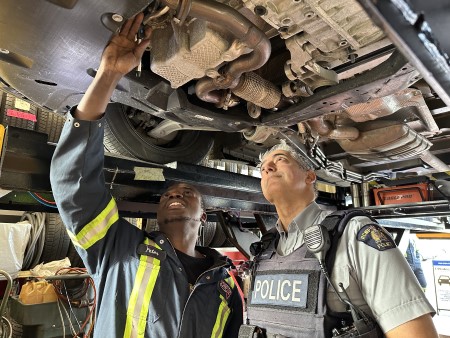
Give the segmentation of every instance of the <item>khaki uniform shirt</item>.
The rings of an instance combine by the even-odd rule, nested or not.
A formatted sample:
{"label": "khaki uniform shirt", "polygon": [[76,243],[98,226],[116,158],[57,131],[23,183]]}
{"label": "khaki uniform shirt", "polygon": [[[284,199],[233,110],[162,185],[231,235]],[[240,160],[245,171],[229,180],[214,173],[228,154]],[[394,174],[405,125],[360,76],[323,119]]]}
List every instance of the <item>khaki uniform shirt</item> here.
{"label": "khaki uniform shirt", "polygon": [[[334,265],[331,272],[331,278],[334,285],[339,289],[338,283],[342,283],[352,303],[373,317],[385,333],[406,322],[428,313],[434,314],[434,310],[428,301],[403,255],[397,247],[385,250],[379,250],[357,239],[359,230],[368,224],[374,224],[368,217],[354,217],[346,227],[339,242]],[[280,239],[277,249],[278,254],[287,255],[304,244],[303,230],[311,225],[320,223],[330,212],[321,209],[317,203],[313,202],[296,216],[285,233],[280,223],[276,225],[280,235]],[[327,303],[332,310],[343,312],[346,306],[341,303],[331,287],[328,288]]]}

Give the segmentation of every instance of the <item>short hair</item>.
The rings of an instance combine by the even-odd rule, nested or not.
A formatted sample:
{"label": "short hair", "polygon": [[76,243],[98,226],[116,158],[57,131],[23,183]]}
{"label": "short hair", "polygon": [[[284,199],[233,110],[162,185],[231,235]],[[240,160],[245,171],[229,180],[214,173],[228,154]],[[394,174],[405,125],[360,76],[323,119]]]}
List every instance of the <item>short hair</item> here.
{"label": "short hair", "polygon": [[281,139],[279,143],[275,145],[271,148],[263,153],[262,152],[259,156],[260,164],[259,162],[258,166],[260,169],[262,163],[269,153],[270,153],[276,150],[280,150],[287,151],[303,170],[307,171],[311,170],[314,171],[314,168],[312,164],[308,159],[301,155],[293,148],[289,145],[288,145],[284,139]]}

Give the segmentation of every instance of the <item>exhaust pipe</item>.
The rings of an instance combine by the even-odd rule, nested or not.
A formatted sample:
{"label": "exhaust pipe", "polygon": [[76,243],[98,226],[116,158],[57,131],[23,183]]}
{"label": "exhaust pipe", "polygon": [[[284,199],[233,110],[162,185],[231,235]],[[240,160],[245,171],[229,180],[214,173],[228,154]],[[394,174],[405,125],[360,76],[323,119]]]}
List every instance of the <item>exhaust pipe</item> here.
{"label": "exhaust pipe", "polygon": [[312,130],[316,131],[320,136],[327,137],[331,139],[340,140],[356,140],[360,134],[358,129],[354,127],[348,126],[340,126],[336,128],[333,127],[330,121],[326,120],[322,116],[320,117],[314,118],[307,121],[310,126]]}
{"label": "exhaust pipe", "polygon": [[202,100],[220,105],[223,100],[223,93],[214,93],[214,91],[233,88],[239,84],[242,74],[259,68],[267,62],[271,52],[271,45],[269,40],[265,34],[260,30],[248,19],[233,8],[218,2],[213,1],[197,0],[161,0],[165,5],[175,10],[183,7],[182,17],[186,16],[186,8],[190,8],[188,15],[197,18],[216,23],[228,29],[236,38],[245,43],[247,47],[254,50],[250,53],[242,56],[227,65],[223,71],[224,74],[215,79],[207,78],[200,79],[197,83],[196,88],[196,94]]}
{"label": "exhaust pipe", "polygon": [[421,159],[421,160],[429,165],[435,169],[439,172],[443,172],[450,171],[450,167],[445,163],[438,158],[429,151],[428,150],[419,155]]}

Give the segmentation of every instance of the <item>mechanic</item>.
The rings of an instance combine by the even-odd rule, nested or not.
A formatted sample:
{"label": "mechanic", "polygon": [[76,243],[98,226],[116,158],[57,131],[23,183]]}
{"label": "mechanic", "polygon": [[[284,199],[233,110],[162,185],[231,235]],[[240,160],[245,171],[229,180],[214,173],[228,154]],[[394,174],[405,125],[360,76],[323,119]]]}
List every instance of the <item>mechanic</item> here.
{"label": "mechanic", "polygon": [[379,329],[388,337],[438,337],[432,319],[434,310],[427,300],[403,255],[385,230],[365,216],[351,217],[339,240],[334,263],[331,269],[331,280],[337,291],[328,286],[325,300],[319,284],[322,276],[317,259],[306,250],[303,231],[312,225],[321,223],[330,212],[322,209],[315,201],[317,195],[315,190],[316,174],[308,161],[283,141],[261,155],[261,186],[265,198],[276,207],[279,218],[270,244],[264,245],[260,255],[256,254],[253,276],[252,288],[248,305],[247,324],[240,331],[241,337],[259,332],[261,337],[336,337],[338,333],[334,328],[330,314],[346,312],[346,306],[336,295],[348,300],[373,319],[374,336],[383,336]]}
{"label": "mechanic", "polygon": [[62,218],[76,247],[95,283],[97,290],[97,320],[94,331],[95,337],[181,337],[185,338],[214,337],[236,337],[243,318],[242,302],[235,279],[228,273],[232,265],[229,259],[210,248],[196,246],[199,228],[206,218],[201,195],[193,186],[186,184],[172,185],[161,197],[156,216],[161,232],[145,233],[119,217],[116,204],[105,185],[103,170],[104,152],[103,144],[104,112],[114,89],[122,77],[137,66],[150,40],[151,30],[147,30],[142,41],[134,40],[144,18],[141,13],[125,22],[119,33],[115,34],[104,50],[98,72],[81,101],[68,118],[53,157],[51,167],[51,180],[53,192]]}

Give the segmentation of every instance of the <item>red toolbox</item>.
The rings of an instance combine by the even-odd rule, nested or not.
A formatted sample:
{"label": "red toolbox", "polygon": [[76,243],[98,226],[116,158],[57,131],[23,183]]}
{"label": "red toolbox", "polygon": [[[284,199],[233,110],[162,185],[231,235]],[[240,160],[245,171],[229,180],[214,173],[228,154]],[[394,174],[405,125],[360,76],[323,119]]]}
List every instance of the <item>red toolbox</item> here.
{"label": "red toolbox", "polygon": [[418,183],[418,184],[398,186],[394,187],[390,187],[380,188],[373,189],[375,200],[376,205],[402,204],[407,203],[421,202],[429,200],[430,193],[428,183]]}

